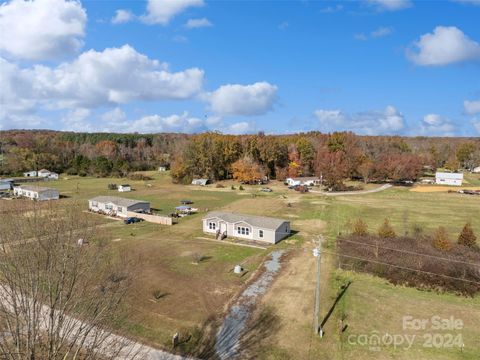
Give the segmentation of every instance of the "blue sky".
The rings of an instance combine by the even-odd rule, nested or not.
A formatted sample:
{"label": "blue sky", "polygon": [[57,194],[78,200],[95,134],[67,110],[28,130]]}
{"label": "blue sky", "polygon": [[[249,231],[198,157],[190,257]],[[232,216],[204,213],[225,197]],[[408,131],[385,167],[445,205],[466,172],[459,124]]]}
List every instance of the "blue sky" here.
{"label": "blue sky", "polygon": [[197,0],[97,1],[38,0],[31,2],[3,1],[0,10],[0,79],[1,90],[0,129],[23,128],[41,128],[82,131],[147,132],[194,132],[217,130],[226,133],[250,133],[262,130],[268,133],[285,133],[314,130],[325,132],[348,130],[361,134],[379,135],[384,134],[440,136],[480,136],[480,0],[440,1],[374,0],[334,2],[324,1],[219,1]]}

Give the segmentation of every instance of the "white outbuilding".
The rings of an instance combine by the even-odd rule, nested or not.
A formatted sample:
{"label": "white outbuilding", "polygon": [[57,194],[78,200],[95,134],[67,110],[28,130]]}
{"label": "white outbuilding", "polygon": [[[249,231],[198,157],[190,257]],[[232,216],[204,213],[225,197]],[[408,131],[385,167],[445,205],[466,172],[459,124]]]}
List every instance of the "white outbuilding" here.
{"label": "white outbuilding", "polygon": [[290,234],[290,222],[282,219],[260,216],[249,215],[226,212],[215,211],[207,214],[203,219],[203,231],[206,233],[215,234],[218,238],[231,237],[249,240],[259,241],[274,244],[278,242]]}
{"label": "white outbuilding", "polygon": [[475,173],[480,173],[480,166],[476,167],[475,167],[472,172]]}
{"label": "white outbuilding", "polygon": [[121,192],[130,192],[131,190],[131,186],[127,184],[122,184],[124,185],[119,185],[118,187],[118,191]]}
{"label": "white outbuilding", "polygon": [[463,173],[456,173],[440,172],[436,172],[435,179],[435,183],[439,185],[444,185],[461,186],[463,181]]}
{"label": "white outbuilding", "polygon": [[23,176],[26,177],[37,177],[38,174],[37,171],[33,170],[31,171],[30,171],[23,173]]}
{"label": "white outbuilding", "polygon": [[321,179],[317,177],[296,177],[294,178],[288,178],[284,181],[290,186],[295,186],[299,185],[310,186],[320,186],[321,184]]}
{"label": "white outbuilding", "polygon": [[58,190],[56,189],[44,187],[35,186],[27,185],[20,186],[14,187],[14,196],[25,197],[34,200],[39,201],[58,200],[60,195]]}

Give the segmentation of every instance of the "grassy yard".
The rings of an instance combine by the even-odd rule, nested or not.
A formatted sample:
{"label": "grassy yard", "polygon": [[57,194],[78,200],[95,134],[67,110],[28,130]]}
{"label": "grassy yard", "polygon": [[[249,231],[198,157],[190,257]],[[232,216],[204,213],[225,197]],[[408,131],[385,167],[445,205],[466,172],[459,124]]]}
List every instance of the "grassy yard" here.
{"label": "grassy yard", "polygon": [[[468,298],[393,285],[377,277],[337,269],[334,241],[338,233],[345,231],[345,222],[361,217],[368,224],[370,231],[375,231],[385,217],[389,218],[397,233],[411,232],[412,224],[419,224],[428,234],[441,225],[447,228],[453,242],[466,221],[470,221],[476,234],[480,237],[480,200],[473,196],[444,193],[415,193],[406,188],[393,188],[382,192],[367,195],[343,196],[332,198],[310,195],[303,197],[300,205],[300,218],[325,224],[323,231],[328,241],[322,261],[321,314],[323,318],[328,313],[343,285],[352,282],[334,309],[324,328],[326,335],[322,340],[313,335],[313,314],[315,283],[315,262],[311,252],[315,244],[308,240],[303,251],[296,251],[264,300],[265,307],[271,308],[280,321],[279,331],[265,340],[260,354],[262,359],[432,359],[477,359],[480,352],[480,296]],[[435,315],[445,318],[454,317],[463,321],[462,330],[447,331],[427,330],[419,332],[402,329],[403,316],[412,316],[417,319],[429,319]],[[359,335],[385,334],[416,335],[413,345],[407,350],[402,346],[382,346],[374,348],[357,341]],[[463,352],[457,347],[428,347],[424,337],[426,333],[440,334],[435,336],[442,341],[445,334],[460,335],[465,346]],[[340,328],[346,325],[345,331],[341,333]]]}
{"label": "grassy yard", "polygon": [[[385,218],[389,218],[398,234],[411,232],[414,224],[422,227],[427,234],[440,225],[447,228],[453,242],[466,221],[470,221],[476,234],[480,237],[480,201],[477,197],[452,193],[421,193],[398,187],[367,195],[327,197],[320,194],[299,194],[276,182],[270,183],[273,193],[261,193],[258,186],[245,186],[242,192],[235,183],[226,181],[223,188],[174,185],[167,174],[150,172],[154,180],[144,181],[71,177],[42,184],[58,188],[62,194],[87,206],[86,200],[97,195],[111,195],[151,201],[152,207],[165,214],[172,212],[181,199],[190,199],[199,210],[198,214],[180,219],[178,224],[170,227],[147,223],[126,225],[118,221],[105,220],[112,248],[127,250],[137,265],[134,285],[127,302],[129,313],[120,326],[131,335],[155,345],[169,346],[173,332],[196,328],[213,316],[219,317],[273,248],[264,250],[211,241],[201,231],[201,218],[207,210],[224,210],[285,218],[291,221],[295,234],[273,247],[289,249],[281,271],[258,310],[270,309],[279,323],[258,344],[257,357],[261,359],[446,359],[477,359],[480,352],[480,297],[466,298],[392,285],[379,278],[337,269],[335,251],[335,237],[345,230],[346,221],[361,218],[368,224],[370,231],[375,231]],[[447,318],[453,316],[464,321],[464,328],[454,334],[461,334],[465,347],[463,353],[457,348],[428,348],[423,346],[421,332],[410,350],[388,347],[372,350],[367,346],[349,343],[348,337],[374,333],[404,334],[401,320],[407,315],[422,319],[437,315]],[[326,335],[322,341],[313,335],[313,314],[315,283],[315,260],[311,252],[317,234],[324,234],[327,240],[322,263],[322,291],[321,314],[325,317],[341,288],[348,280],[352,283],[336,306],[325,327]],[[108,190],[108,183],[130,183],[136,191],[124,193]],[[249,272],[241,278],[231,273],[234,264],[241,264]],[[474,174],[465,178],[472,186],[478,186],[480,178]],[[194,253],[202,255],[204,260],[196,264]],[[339,331],[340,324],[349,325],[343,333]],[[155,292],[163,293],[159,300],[154,297]]]}

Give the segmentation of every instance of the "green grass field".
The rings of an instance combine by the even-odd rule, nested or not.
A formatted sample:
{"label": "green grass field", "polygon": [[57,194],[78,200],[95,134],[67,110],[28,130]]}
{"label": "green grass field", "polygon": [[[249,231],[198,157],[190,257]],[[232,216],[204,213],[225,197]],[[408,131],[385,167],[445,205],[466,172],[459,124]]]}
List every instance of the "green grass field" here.
{"label": "green grass field", "polygon": [[[440,225],[448,229],[451,240],[455,241],[464,224],[469,221],[480,238],[480,201],[478,197],[443,192],[437,193],[413,192],[408,188],[395,187],[382,192],[365,195],[328,197],[313,193],[301,195],[276,182],[270,183],[273,193],[259,193],[260,187],[246,186],[244,191],[229,189],[233,182],[224,182],[225,188],[173,185],[168,174],[150,172],[153,181],[70,177],[42,184],[59,189],[67,198],[59,201],[78,201],[87,207],[87,199],[99,195],[112,195],[150,201],[153,208],[164,214],[172,212],[182,198],[192,200],[200,213],[179,220],[178,224],[170,227],[147,223],[124,225],[121,221],[104,220],[113,249],[126,249],[138,265],[134,286],[126,305],[130,313],[119,326],[133,336],[155,345],[168,346],[173,333],[199,326],[212,316],[220,316],[233,298],[256,271],[271,249],[262,250],[207,240],[201,230],[201,218],[206,211],[220,209],[290,219],[295,235],[273,247],[289,249],[292,253],[285,270],[280,273],[272,294],[267,294],[266,305],[273,310],[282,325],[262,340],[263,347],[258,350],[258,357],[264,359],[446,359],[477,359],[480,352],[480,297],[468,298],[392,285],[377,277],[336,269],[336,256],[325,253],[322,266],[323,277],[321,312],[326,315],[342,284],[352,280],[351,285],[338,303],[325,327],[326,337],[321,340],[313,336],[311,326],[313,302],[315,264],[311,255],[312,241],[320,232],[327,238],[326,251],[335,253],[335,236],[345,231],[345,223],[362,218],[373,232],[388,217],[398,234],[411,232],[413,225],[420,225],[427,235]],[[387,347],[372,350],[367,346],[349,343],[348,336],[377,333],[404,334],[402,318],[407,315],[422,319],[435,315],[460,318],[464,323],[463,329],[454,333],[461,336],[465,346],[462,353],[458,348],[433,348],[423,346],[422,332],[410,349]],[[130,183],[135,190],[127,194],[107,189],[109,183]],[[241,263],[248,271],[247,276],[239,277],[232,274],[233,265]],[[470,185],[480,185],[480,176],[468,174],[466,181]],[[195,253],[203,255],[205,260],[196,265],[193,259]],[[167,294],[157,301],[152,295],[156,290]],[[345,332],[338,331],[342,318],[348,326]]]}

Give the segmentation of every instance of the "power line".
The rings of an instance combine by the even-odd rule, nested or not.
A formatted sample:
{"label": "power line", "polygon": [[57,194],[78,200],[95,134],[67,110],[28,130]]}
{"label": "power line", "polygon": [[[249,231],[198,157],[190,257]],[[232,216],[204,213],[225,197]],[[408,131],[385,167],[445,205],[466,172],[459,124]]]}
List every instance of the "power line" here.
{"label": "power line", "polygon": [[337,239],[337,241],[342,241],[357,244],[388,250],[400,252],[415,255],[422,256],[448,261],[465,264],[468,265],[480,267],[480,263],[476,264],[459,260],[450,259],[432,255],[414,252],[412,251],[397,249],[379,246],[372,244],[365,243],[344,239]]}
{"label": "power line", "polygon": [[323,253],[351,258],[353,259],[365,261],[374,263],[393,267],[405,270],[433,275],[457,280],[472,283],[480,286],[480,282],[460,278],[447,275],[443,274],[440,274],[417,269],[410,268],[392,264],[378,261],[369,259],[362,258],[349,255],[342,254],[333,252],[330,252],[323,250]]}

